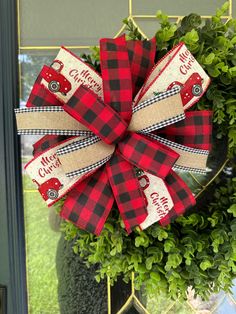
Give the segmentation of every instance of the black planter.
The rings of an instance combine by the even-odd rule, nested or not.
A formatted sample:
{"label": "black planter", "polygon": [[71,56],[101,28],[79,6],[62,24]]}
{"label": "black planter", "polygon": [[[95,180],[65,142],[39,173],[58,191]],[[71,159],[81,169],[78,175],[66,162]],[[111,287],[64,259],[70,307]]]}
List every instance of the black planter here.
{"label": "black planter", "polygon": [[64,240],[63,234],[59,241],[57,250],[56,263],[58,279],[58,297],[60,308],[60,314],[107,314],[107,283],[104,281],[98,284],[94,278],[96,270],[96,267],[87,268],[86,266],[79,256],[75,254],[72,249],[72,243]]}
{"label": "black planter", "polygon": [[[106,279],[98,284],[94,278],[96,274],[96,266],[89,267],[88,269],[82,259],[72,251],[73,242],[65,241],[63,234],[59,241],[57,251],[56,262],[58,281],[58,297],[60,308],[60,314],[106,314],[108,311],[108,299],[107,284]],[[119,277],[117,281],[111,288],[111,314],[116,314],[126,302],[131,294],[131,283],[127,284]],[[131,302],[124,312],[128,314],[133,314],[140,313],[136,305]],[[145,299],[137,291],[138,298],[145,304]]]}

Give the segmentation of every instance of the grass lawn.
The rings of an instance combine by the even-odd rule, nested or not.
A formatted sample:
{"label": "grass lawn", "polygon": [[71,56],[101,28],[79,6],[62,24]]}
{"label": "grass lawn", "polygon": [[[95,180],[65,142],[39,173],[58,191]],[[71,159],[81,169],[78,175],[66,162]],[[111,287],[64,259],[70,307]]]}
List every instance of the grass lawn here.
{"label": "grass lawn", "polygon": [[25,220],[26,253],[27,261],[27,276],[28,292],[29,314],[44,314],[48,313],[52,314],[56,314],[60,313],[57,298],[57,280],[55,259],[57,244],[61,233],[52,231],[49,225],[48,220],[49,210],[37,190],[31,191],[35,188],[28,176],[24,176],[24,198]]}

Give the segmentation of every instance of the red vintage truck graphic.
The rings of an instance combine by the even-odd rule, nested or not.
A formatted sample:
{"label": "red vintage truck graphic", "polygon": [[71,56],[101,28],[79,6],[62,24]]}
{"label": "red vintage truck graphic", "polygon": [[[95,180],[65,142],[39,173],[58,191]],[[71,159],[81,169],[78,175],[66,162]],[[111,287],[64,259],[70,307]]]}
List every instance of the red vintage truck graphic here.
{"label": "red vintage truck graphic", "polygon": [[175,81],[170,84],[167,89],[168,90],[172,89],[174,87],[178,86],[180,90],[180,94],[182,99],[183,105],[186,105],[194,96],[196,97],[200,96],[203,92],[202,84],[203,80],[199,74],[195,72],[188,78],[188,80],[184,83],[182,83],[178,81]]}
{"label": "red vintage truck graphic", "polygon": [[56,178],[52,178],[48,180],[41,184],[39,184],[34,178],[32,181],[37,184],[38,188],[38,190],[42,196],[45,201],[46,201],[49,199],[53,200],[57,199],[59,195],[59,191],[63,186],[60,181]]}
{"label": "red vintage truck graphic", "polygon": [[138,179],[143,192],[143,196],[145,201],[145,205],[148,206],[148,201],[146,196],[144,192],[144,190],[146,190],[150,185],[150,181],[147,175],[144,174],[144,175],[139,176]]}
{"label": "red vintage truck graphic", "polygon": [[48,81],[48,89],[52,92],[54,93],[59,92],[65,95],[71,90],[71,83],[60,73],[64,67],[63,63],[59,60],[55,60],[51,65],[50,67],[49,67],[45,65],[42,70],[41,74],[44,80]]}

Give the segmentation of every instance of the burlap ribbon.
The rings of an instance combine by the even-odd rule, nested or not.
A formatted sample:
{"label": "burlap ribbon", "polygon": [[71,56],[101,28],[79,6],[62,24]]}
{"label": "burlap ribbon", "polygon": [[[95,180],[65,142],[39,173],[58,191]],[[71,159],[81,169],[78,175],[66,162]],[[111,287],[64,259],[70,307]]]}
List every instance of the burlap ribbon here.
{"label": "burlap ribbon", "polygon": [[[34,164],[40,161],[43,166],[48,165],[47,160],[53,162],[54,168],[50,165],[51,173],[56,167],[54,158],[56,158],[58,166],[68,179],[67,186],[57,182],[55,176],[43,184],[39,185],[39,189],[49,206],[67,193],[67,197],[60,215],[80,227],[99,235],[115,200],[126,227],[127,232],[131,232],[134,226],[143,225],[149,214],[147,207],[145,192],[141,186],[136,173],[137,168],[154,177],[153,182],[164,182],[165,193],[170,196],[172,206],[165,215],[158,218],[161,224],[167,223],[172,216],[182,213],[195,203],[193,195],[182,179],[173,172],[172,167],[186,171],[204,172],[210,144],[211,126],[211,113],[207,111],[199,111],[184,114],[183,100],[190,89],[183,86],[182,91],[176,82],[169,88],[149,94],[156,84],[159,71],[159,64],[154,68],[136,97],[136,103],[132,105],[132,100],[141,85],[153,65],[155,52],[155,41],[126,41],[123,36],[116,39],[102,39],[100,43],[101,65],[102,78],[79,59],[75,60],[73,55],[63,48],[56,61],[64,66],[64,71],[59,72],[55,68],[44,67],[37,80],[29,99],[28,108],[16,109],[17,124],[19,134],[41,134],[47,136],[36,145],[38,153],[29,166],[32,178],[35,174]],[[57,184],[64,191],[57,194],[53,201],[50,201],[48,185]],[[184,49],[185,53],[179,51],[180,58],[193,57],[181,43],[172,51]],[[195,65],[205,79],[205,89],[209,83],[209,79],[194,59]],[[189,76],[188,83],[197,78],[193,68]],[[202,95],[203,89],[199,95],[193,95],[189,102],[194,103]],[[161,63],[168,73],[171,67],[162,58]],[[38,177],[44,178],[49,170],[38,171]],[[181,143],[177,143],[170,138],[176,134],[181,139]],[[170,52],[166,58],[168,61],[173,54],[173,63],[176,53]],[[72,136],[62,141],[57,136]],[[50,75],[55,78],[48,83]],[[182,130],[179,135],[175,130]]]}

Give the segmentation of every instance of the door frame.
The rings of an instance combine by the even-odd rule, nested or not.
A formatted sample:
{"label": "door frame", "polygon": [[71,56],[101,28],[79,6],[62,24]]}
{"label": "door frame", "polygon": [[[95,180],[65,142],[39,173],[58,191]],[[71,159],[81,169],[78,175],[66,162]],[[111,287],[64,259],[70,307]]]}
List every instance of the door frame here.
{"label": "door frame", "polygon": [[6,286],[7,290],[7,314],[23,314],[27,313],[27,297],[25,251],[24,224],[23,197],[20,150],[20,142],[17,135],[14,110],[19,104],[18,51],[17,28],[17,4],[15,0],[1,0],[0,3],[0,284]]}

